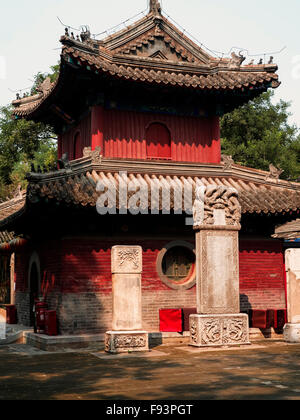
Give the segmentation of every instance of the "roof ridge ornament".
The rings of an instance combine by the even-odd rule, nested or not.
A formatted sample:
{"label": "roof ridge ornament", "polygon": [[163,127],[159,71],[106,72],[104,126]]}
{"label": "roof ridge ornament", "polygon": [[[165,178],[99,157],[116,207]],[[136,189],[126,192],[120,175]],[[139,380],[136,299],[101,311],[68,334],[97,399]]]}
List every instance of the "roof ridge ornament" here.
{"label": "roof ridge ornament", "polygon": [[161,10],[161,6],[158,0],[150,0],[149,3],[149,5],[150,13],[157,14],[161,14],[162,8]]}
{"label": "roof ridge ornament", "polygon": [[276,167],[272,164],[270,164],[269,167],[270,171],[267,175],[266,177],[266,181],[269,180],[274,181],[278,183],[280,178],[280,176],[284,171],[278,165],[278,168]]}
{"label": "roof ridge ornament", "polygon": [[242,50],[241,50],[238,55],[234,52],[232,52],[231,57],[229,64],[229,68],[240,68],[242,64],[246,59],[246,57],[245,57],[241,54]]}

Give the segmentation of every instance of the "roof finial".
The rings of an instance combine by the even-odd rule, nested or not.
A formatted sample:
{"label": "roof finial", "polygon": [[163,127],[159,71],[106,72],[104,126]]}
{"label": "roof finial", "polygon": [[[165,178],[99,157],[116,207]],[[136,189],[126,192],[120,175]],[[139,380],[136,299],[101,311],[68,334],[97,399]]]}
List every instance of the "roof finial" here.
{"label": "roof finial", "polygon": [[160,4],[158,0],[151,0],[149,1],[150,5],[150,12],[157,14],[158,12],[160,15],[161,11],[161,7]]}

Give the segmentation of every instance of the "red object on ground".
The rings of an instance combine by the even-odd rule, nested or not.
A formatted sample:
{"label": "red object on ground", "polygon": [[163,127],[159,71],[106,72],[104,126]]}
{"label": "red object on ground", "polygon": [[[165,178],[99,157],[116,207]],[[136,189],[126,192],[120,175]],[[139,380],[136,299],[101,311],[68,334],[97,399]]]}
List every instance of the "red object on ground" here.
{"label": "red object on ground", "polygon": [[184,308],[183,311],[183,331],[190,331],[190,315],[195,314],[197,314],[197,309],[195,308]]}
{"label": "red object on ground", "polygon": [[56,311],[45,311],[45,334],[51,336],[57,336],[57,320]]}
{"label": "red object on ground", "polygon": [[6,323],[9,324],[17,324],[17,310],[15,305],[7,305],[6,308]]}
{"label": "red object on ground", "polygon": [[164,309],[166,310],[161,310],[159,311],[160,319],[160,332],[183,332],[183,324],[182,309]]}
{"label": "red object on ground", "polygon": [[287,310],[285,309],[281,309],[283,310],[274,310],[274,328],[279,330],[283,329],[284,326],[287,322]]}
{"label": "red object on ground", "polygon": [[250,323],[251,327],[255,328],[266,329],[273,327],[274,327],[275,311],[276,310],[271,310],[267,309],[269,310],[252,310],[251,313],[251,321]]}
{"label": "red object on ground", "polygon": [[253,310],[252,313],[252,327],[255,328],[266,329],[267,327],[267,310]]}
{"label": "red object on ground", "polygon": [[274,310],[270,309],[268,309],[267,312],[267,324],[266,322],[267,327],[265,328],[270,328],[274,327],[274,320],[275,314]]}
{"label": "red object on ground", "polygon": [[48,307],[46,303],[38,301],[35,305],[36,317],[36,326],[38,330],[39,333],[44,332],[45,332],[45,313]]}

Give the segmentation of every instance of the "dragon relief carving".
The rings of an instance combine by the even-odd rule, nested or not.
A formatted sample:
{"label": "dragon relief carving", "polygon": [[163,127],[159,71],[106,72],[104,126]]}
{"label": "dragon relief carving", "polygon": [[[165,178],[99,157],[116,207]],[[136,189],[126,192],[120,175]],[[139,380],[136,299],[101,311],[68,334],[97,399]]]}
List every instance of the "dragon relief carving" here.
{"label": "dragon relief carving", "polygon": [[238,198],[238,192],[235,188],[213,185],[207,186],[209,187],[202,186],[196,189],[196,196],[193,207],[194,227],[197,227],[203,225],[218,225],[239,226],[241,218],[241,207]]}
{"label": "dragon relief carving", "polygon": [[202,339],[205,344],[215,344],[219,343],[222,337],[221,324],[221,323],[220,319],[211,319],[209,320],[208,320],[204,323],[201,336],[202,336]]}
{"label": "dragon relief carving", "polygon": [[198,341],[198,335],[197,322],[194,320],[192,320],[190,326],[190,337],[192,341],[192,342],[197,343]]}
{"label": "dragon relief carving", "polygon": [[119,352],[121,350],[128,350],[136,348],[147,348],[147,339],[145,335],[135,335],[137,334],[132,335],[129,333],[125,335],[123,334],[112,336],[114,335],[107,334],[105,340],[105,351],[109,353],[115,351]]}
{"label": "dragon relief carving", "polygon": [[223,341],[225,344],[230,343],[241,343],[247,341],[246,338],[246,328],[245,323],[243,320],[239,319],[227,319],[229,320],[224,320],[223,331],[224,329],[223,336]]}
{"label": "dragon relief carving", "polygon": [[238,315],[234,316],[222,315],[213,315],[209,317],[198,315],[198,319],[193,319],[190,326],[190,344],[200,347],[216,346],[240,345],[249,343],[248,328],[248,319]]}
{"label": "dragon relief carving", "polygon": [[146,345],[146,341],[145,336],[139,335],[125,335],[123,336],[116,336],[114,339],[114,347],[117,348],[126,348],[145,347]]}

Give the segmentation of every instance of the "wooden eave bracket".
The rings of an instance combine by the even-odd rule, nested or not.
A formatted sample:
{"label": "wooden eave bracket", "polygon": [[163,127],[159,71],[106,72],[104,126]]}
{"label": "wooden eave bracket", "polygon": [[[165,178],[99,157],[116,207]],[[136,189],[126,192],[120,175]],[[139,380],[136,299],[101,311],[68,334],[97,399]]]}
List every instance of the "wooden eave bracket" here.
{"label": "wooden eave bracket", "polygon": [[50,110],[58,116],[64,121],[68,124],[74,124],[75,122],[75,120],[65,112],[58,106],[54,104],[53,103],[50,107]]}

